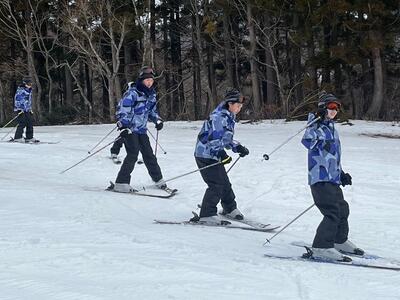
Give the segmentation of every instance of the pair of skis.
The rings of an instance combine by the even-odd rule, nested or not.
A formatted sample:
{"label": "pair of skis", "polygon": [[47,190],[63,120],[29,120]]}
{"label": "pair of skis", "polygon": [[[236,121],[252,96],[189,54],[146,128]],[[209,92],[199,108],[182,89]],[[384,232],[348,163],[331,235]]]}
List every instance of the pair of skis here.
{"label": "pair of skis", "polygon": [[238,229],[251,231],[266,232],[270,232],[280,227],[278,226],[274,226],[270,224],[266,224],[262,223],[246,218],[242,220],[233,219],[226,216],[220,214],[221,218],[221,223],[209,223],[200,221],[198,216],[195,212],[191,212],[195,215],[191,220],[185,221],[178,221],[160,220],[158,219],[154,220],[154,223],[159,224],[182,225],[198,226],[217,227],[221,227],[231,229]]}
{"label": "pair of skis", "polygon": [[313,256],[307,257],[303,255],[305,251],[311,251],[311,245],[303,242],[293,242],[288,245],[281,245],[271,244],[267,246],[267,250],[264,256],[269,258],[293,261],[309,262],[324,263],[348,266],[357,267],[400,271],[400,261],[391,260],[376,255],[372,255],[367,253],[361,256],[345,253],[344,255],[351,257],[351,262],[343,261],[339,261],[314,257]]}
{"label": "pair of skis", "polygon": [[[158,194],[150,193],[146,192],[146,190],[141,191],[133,190],[128,193],[129,194],[143,196],[149,197],[160,198],[165,199],[170,198],[176,195],[178,191],[177,189],[171,189],[167,187],[163,189],[158,189],[164,194]],[[111,191],[115,192],[114,189],[115,184],[114,183],[110,181],[110,186],[106,188],[107,191]]]}
{"label": "pair of skis", "polygon": [[40,141],[38,140],[30,142],[31,141],[21,142],[15,141],[15,140],[11,138],[10,140],[4,141],[0,141],[1,142],[6,143],[10,143],[27,144],[35,145],[44,144],[57,144],[61,142],[59,141]]}
{"label": "pair of skis", "polygon": [[[362,256],[357,256],[346,253],[346,255],[351,256],[352,261],[348,262],[317,258],[311,256],[307,258],[302,254],[307,250],[311,248],[311,246],[303,242],[294,242],[289,245],[275,244],[269,246],[264,256],[269,258],[286,260],[291,261],[311,262],[332,264],[349,266],[367,268],[380,269],[396,271],[400,271],[400,261],[396,261],[384,258],[376,255],[366,254]],[[220,214],[221,218],[221,224],[206,223],[199,221],[190,220],[184,221],[173,221],[156,219],[153,223],[162,224],[192,226],[219,227],[231,229],[236,229],[260,232],[270,232],[280,227],[262,223],[246,218],[240,220],[229,218],[228,216]],[[136,195],[163,198],[169,198],[173,196],[177,193],[177,190],[166,189],[168,190],[163,190],[169,194],[167,195],[161,195],[149,194],[142,192],[132,191],[131,194]],[[113,184],[111,181],[111,186],[106,190],[112,190]],[[195,219],[199,219],[195,212]]]}

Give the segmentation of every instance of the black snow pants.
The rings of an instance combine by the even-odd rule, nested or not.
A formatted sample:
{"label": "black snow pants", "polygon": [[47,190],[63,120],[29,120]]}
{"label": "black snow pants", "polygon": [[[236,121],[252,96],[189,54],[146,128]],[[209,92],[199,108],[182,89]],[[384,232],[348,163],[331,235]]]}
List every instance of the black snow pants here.
{"label": "black snow pants", "polygon": [[[217,205],[221,199],[221,204],[224,210],[228,213],[232,211],[237,208],[237,204],[235,200],[235,195],[233,191],[227,174],[224,165],[220,164],[200,171],[202,177],[208,187],[204,195],[201,207],[200,217],[207,217],[217,215]],[[208,159],[196,157],[196,162],[199,168],[202,168],[209,165],[214,164],[218,161],[212,159]]]}
{"label": "black snow pants", "polygon": [[14,139],[18,139],[22,138],[23,134],[24,128],[26,128],[25,137],[27,139],[32,139],[33,137],[33,122],[32,113],[30,112],[22,112],[17,118],[18,125],[15,134]]}
{"label": "black snow pants", "polygon": [[116,180],[116,183],[130,183],[131,175],[138,157],[139,150],[141,152],[144,163],[152,180],[156,182],[162,179],[162,175],[161,170],[158,164],[157,159],[153,153],[147,134],[142,134],[132,133],[124,140],[125,150],[126,148],[127,155],[124,160]]}
{"label": "black snow pants", "polygon": [[110,150],[111,154],[115,154],[117,155],[119,154],[124,142],[123,141],[122,139],[118,139],[118,140],[114,142],[112,148]]}
{"label": "black snow pants", "polygon": [[327,182],[318,182],[311,186],[311,190],[314,201],[315,204],[323,215],[323,219],[317,229],[315,237],[312,246],[318,248],[333,248],[335,243],[344,243],[348,237],[349,227],[348,223],[349,209],[349,205],[344,199],[342,191],[339,185]]}

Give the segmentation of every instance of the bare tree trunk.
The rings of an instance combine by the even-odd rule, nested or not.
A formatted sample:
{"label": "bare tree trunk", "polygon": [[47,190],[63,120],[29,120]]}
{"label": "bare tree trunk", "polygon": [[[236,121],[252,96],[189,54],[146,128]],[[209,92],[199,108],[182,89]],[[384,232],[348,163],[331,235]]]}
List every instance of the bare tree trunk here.
{"label": "bare tree trunk", "polygon": [[361,119],[363,114],[363,103],[364,105],[363,98],[363,93],[361,85],[353,82],[353,84],[351,86],[351,96],[353,104],[353,114],[356,120],[357,119]]}
{"label": "bare tree trunk", "polygon": [[145,16],[145,21],[143,22],[139,21],[140,24],[143,31],[143,60],[142,65],[145,65],[154,67],[153,48],[153,41],[151,37],[151,26],[153,21],[152,20],[152,8],[151,10],[154,1],[152,0],[146,0],[145,3],[145,7],[146,11]]}
{"label": "bare tree trunk", "polygon": [[[296,106],[302,102],[304,96],[303,91],[303,80],[302,75],[301,56],[300,47],[291,37],[290,41],[291,53],[291,66],[293,75],[294,101],[294,106]],[[293,13],[293,25],[292,23],[293,28],[299,28],[299,17],[297,13]]]}
{"label": "bare tree trunk", "polygon": [[[163,53],[163,62],[165,71],[164,72],[164,76],[165,96],[164,94],[166,106],[165,104],[167,113],[168,114],[163,117],[169,118],[171,117],[172,109],[171,111],[172,104],[172,100],[170,92],[170,71],[169,73],[170,66],[169,51],[164,50]],[[170,44],[168,38],[168,15],[163,9],[162,20],[163,46],[164,49],[170,49]]]}
{"label": "bare tree trunk", "polygon": [[64,85],[64,89],[65,103],[63,103],[67,106],[72,106],[73,102],[73,91],[72,76],[70,71],[69,68],[65,67],[64,72],[65,76]]}
{"label": "bare tree trunk", "polygon": [[[40,121],[42,113],[41,105],[42,87],[38,77],[35,65],[34,52],[33,54],[32,31],[32,27],[30,23],[25,24],[25,39],[26,45],[25,49],[27,53],[28,69],[30,75],[33,79],[36,89],[33,90],[37,92],[32,94],[32,98],[34,109],[35,116]],[[25,14],[30,14],[27,10]],[[25,19],[29,19],[28,17]]]}
{"label": "bare tree trunk", "polygon": [[54,104],[53,97],[53,87],[54,85],[52,77],[50,73],[50,67],[49,58],[46,54],[45,59],[45,65],[46,73],[48,80],[48,113],[51,114],[53,113],[53,102]]}
{"label": "bare tree trunk", "polygon": [[84,70],[84,72],[82,72],[82,81],[84,82],[86,89],[86,96],[85,100],[88,100],[92,105],[93,103],[93,95],[91,75],[91,71],[88,64],[84,62],[83,64]]}
{"label": "bare tree trunk", "polygon": [[33,51],[30,51],[27,53],[28,57],[28,65],[29,73],[33,79],[36,89],[33,89],[37,92],[32,94],[32,98],[33,106],[35,111],[34,112],[37,119],[40,120],[42,115],[41,99],[42,93],[42,87],[37,74],[33,55]]}
{"label": "bare tree trunk", "polygon": [[[196,28],[197,42],[196,44],[199,57],[200,66],[202,66],[204,74],[207,74],[208,81],[207,88],[208,95],[206,103],[206,113],[207,115],[217,102],[217,94],[215,80],[215,76],[213,64],[213,60],[212,63],[212,67],[210,70],[210,60],[212,60],[212,55],[209,57],[210,53],[209,44],[206,40],[207,46],[207,65],[204,61],[203,57],[202,40],[203,42],[202,35],[202,25],[200,21],[199,14],[199,9],[197,5],[197,1],[194,1],[193,6],[195,14],[196,20]],[[209,8],[209,0],[204,0],[204,8],[205,14],[208,14]]]}
{"label": "bare tree trunk", "polygon": [[214,63],[214,56],[213,49],[210,43],[207,43],[207,58],[208,74],[208,78],[209,88],[211,92],[210,97],[211,98],[210,105],[210,111],[217,105],[218,97],[217,93],[215,76]]}
{"label": "bare tree trunk", "polygon": [[133,48],[131,45],[124,44],[124,71],[125,81],[128,82],[132,81],[133,68],[132,66],[133,62],[131,52],[132,54]]}
{"label": "bare tree trunk", "polygon": [[[331,45],[330,41],[331,31],[331,25],[326,25],[323,27],[324,37],[324,50],[323,50],[326,56],[328,56],[326,58],[327,60],[330,56],[329,50]],[[331,70],[330,70],[329,66],[323,66],[322,73],[322,84],[329,84],[331,81],[330,74]]]}
{"label": "bare tree trunk", "polygon": [[[115,120],[115,110],[117,99],[121,98],[121,88],[118,76],[119,67],[120,65],[119,54],[122,46],[122,42],[124,38],[124,33],[122,35],[120,38],[119,45],[117,44],[117,40],[114,34],[113,21],[110,17],[108,27],[108,31],[110,36],[110,40],[112,59],[112,73],[108,75],[109,85],[109,96],[110,120],[113,121]],[[108,14],[111,16],[113,12],[112,9],[112,5],[111,1],[107,1],[107,5],[106,6]],[[122,28],[123,28],[122,32],[126,32],[125,31],[125,27],[123,23]]]}
{"label": "bare tree trunk", "polygon": [[[311,62],[309,64],[308,66],[306,65],[308,77],[309,77],[309,87],[311,91],[312,91],[316,90],[318,86],[317,79],[317,69],[313,66]],[[312,34],[313,33],[310,33],[310,37],[307,41],[307,52],[308,60],[311,61],[311,58],[315,57],[315,51],[314,38]]]}
{"label": "bare tree trunk", "polygon": [[170,41],[171,63],[171,70],[172,72],[171,77],[172,99],[172,110],[171,112],[175,119],[177,117],[180,115],[181,102],[178,84],[179,84],[179,80],[178,71],[179,65],[178,60],[179,62],[178,43],[178,33],[179,31],[176,16],[178,12],[175,4],[174,3],[170,10],[169,18],[170,20],[169,33]]}
{"label": "bare tree trunk", "polygon": [[253,105],[254,115],[256,118],[260,117],[260,112],[262,111],[261,104],[260,85],[259,87],[258,68],[256,58],[256,52],[257,44],[253,18],[252,11],[252,6],[248,1],[247,6],[247,17],[250,39],[250,47],[249,56],[251,71],[252,87],[253,101]]}
{"label": "bare tree trunk", "polygon": [[225,62],[226,74],[228,79],[228,83],[230,87],[237,88],[237,87],[234,80],[234,73],[232,57],[231,35],[230,28],[230,20],[229,22],[230,17],[228,13],[229,12],[224,12],[223,15],[224,40],[224,42]]}
{"label": "bare tree trunk", "polygon": [[193,89],[193,119],[195,120],[199,119],[199,117],[201,110],[201,105],[200,107],[201,99],[201,81],[199,53],[198,53],[196,45],[197,43],[202,42],[197,40],[196,35],[196,18],[193,12],[191,19],[192,37],[192,67]]}
{"label": "bare tree trunk", "polygon": [[176,10],[176,23],[177,27],[176,27],[178,30],[176,34],[177,42],[177,62],[176,60],[178,75],[178,80],[179,84],[178,88],[179,92],[180,105],[179,109],[180,113],[184,113],[185,115],[187,114],[186,109],[187,105],[186,104],[185,94],[184,92],[183,71],[182,62],[181,35],[182,35],[181,31],[182,25],[181,27],[180,14],[181,14],[180,10],[179,5],[177,5]]}
{"label": "bare tree trunk", "polygon": [[[372,102],[366,114],[369,118],[374,119],[379,118],[380,111],[383,103],[383,74],[381,54],[380,48],[376,47],[371,49],[371,51],[374,69],[374,89]],[[375,42],[378,38],[378,32],[370,32],[370,38]]]}
{"label": "bare tree trunk", "polygon": [[266,97],[267,95],[266,103],[270,105],[276,103],[276,76],[275,71],[273,65],[273,55],[274,55],[272,46],[270,40],[272,33],[269,28],[271,25],[270,17],[268,13],[264,13],[264,18],[265,26],[267,27],[266,31],[265,44],[265,54],[266,58],[265,61],[266,65],[265,72],[266,86],[267,90]]}
{"label": "bare tree trunk", "polygon": [[7,122],[6,120],[5,109],[5,101],[6,97],[4,87],[2,81],[0,81],[0,124],[3,124]]}
{"label": "bare tree trunk", "polygon": [[81,85],[80,82],[80,81],[72,71],[71,72],[72,67],[67,63],[66,69],[68,69],[71,76],[74,79],[80,93],[80,94],[84,101],[84,104],[88,106],[89,112],[89,123],[92,123],[93,121],[93,107],[91,101],[89,101],[89,100],[85,94],[84,90]]}

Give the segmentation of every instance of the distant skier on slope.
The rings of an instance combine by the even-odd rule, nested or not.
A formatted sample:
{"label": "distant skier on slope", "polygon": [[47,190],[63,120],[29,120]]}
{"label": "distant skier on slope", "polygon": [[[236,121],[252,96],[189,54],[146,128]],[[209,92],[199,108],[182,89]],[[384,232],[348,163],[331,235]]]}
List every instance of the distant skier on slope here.
{"label": "distant skier on slope", "polygon": [[352,178],[348,173],[344,173],[341,166],[341,146],[338,133],[335,128],[333,120],[341,106],[340,102],[334,95],[324,92],[319,96],[318,109],[316,114],[310,113],[308,119],[309,123],[317,117],[322,119],[307,128],[302,139],[302,143],[308,150],[308,179],[312,194],[315,204],[324,216],[317,230],[312,246],[312,256],[322,258],[337,260],[350,260],[343,253],[363,255],[364,251],[356,247],[353,243],[348,240],[349,224],[348,226],[349,206],[344,199],[340,185],[344,186],[352,184]]}
{"label": "distant skier on slope", "polygon": [[199,217],[202,222],[219,224],[221,221],[217,214],[217,205],[220,201],[223,208],[223,214],[228,215],[232,218],[240,220],[243,219],[243,215],[237,207],[233,190],[226,171],[224,165],[230,163],[233,159],[226,153],[225,149],[229,149],[243,157],[249,154],[249,150],[233,139],[235,122],[235,117],[240,111],[243,104],[244,98],[239,91],[232,89],[225,94],[224,99],[210,115],[204,123],[198,137],[194,155],[199,168],[214,164],[219,161],[223,163],[200,171],[203,179],[208,186],[203,198]]}
{"label": "distant skier on slope", "polygon": [[[29,77],[24,77],[21,84],[18,88],[15,95],[14,100],[14,111],[18,113],[17,121],[18,123],[17,129],[15,133],[14,139],[11,141],[17,142],[21,142],[34,143],[40,141],[33,137],[33,131],[32,102],[32,79]],[[23,138],[23,134],[24,128],[26,128],[25,139]]]}
{"label": "distant skier on slope", "polygon": [[148,119],[154,123],[157,130],[163,129],[163,122],[158,114],[156,104],[156,93],[153,86],[155,74],[152,68],[148,67],[143,67],[140,71],[136,84],[131,86],[120,101],[118,106],[117,117],[118,120],[117,125],[119,130],[121,130],[120,136],[125,146],[127,153],[117,177],[113,190],[117,192],[123,192],[128,193],[134,191],[130,185],[131,175],[138,157],[139,151],[142,153],[144,163],[152,179],[160,189],[167,190],[167,186],[163,181],[161,170],[151,147],[147,133],[147,125]]}

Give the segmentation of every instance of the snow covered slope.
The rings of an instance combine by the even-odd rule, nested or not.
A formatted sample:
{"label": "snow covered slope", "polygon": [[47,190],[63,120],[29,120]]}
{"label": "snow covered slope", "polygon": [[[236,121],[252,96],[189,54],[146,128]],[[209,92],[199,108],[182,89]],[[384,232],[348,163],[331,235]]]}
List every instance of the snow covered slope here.
{"label": "snow covered slope", "polygon": [[[0,299],[33,299],[48,300],[71,299],[87,300],[114,299],[122,300],[141,299],[344,299],[400,299],[400,272],[351,268],[334,265],[284,261],[262,257],[265,250],[262,243],[273,234],[219,228],[191,227],[153,224],[153,219],[185,220],[191,217],[191,213],[201,201],[206,186],[198,173],[170,182],[170,186],[179,189],[179,194],[170,199],[160,199],[113,193],[102,191],[116,176],[120,166],[111,163],[108,148],[64,174],[59,173],[82,158],[115,125],[95,125],[91,126],[69,126],[35,127],[35,137],[44,141],[62,141],[54,145],[0,144]],[[343,190],[351,208],[350,223],[350,237],[358,245],[371,253],[400,260],[400,139],[374,138],[362,134],[389,134],[400,135],[400,128],[387,123],[355,121],[355,126],[337,125],[342,138],[343,168],[353,176],[353,185]],[[268,153],[303,126],[304,122],[267,121],[257,124],[237,124],[235,138],[250,149],[250,155],[240,160],[229,173],[240,209],[246,215],[262,222],[284,225],[310,205],[312,200],[307,181],[306,151],[300,143],[301,134],[271,156],[270,161],[262,161],[262,154]],[[170,178],[197,168],[193,158],[194,144],[202,122],[167,122],[160,134],[160,142],[167,152],[157,151],[164,178]],[[282,244],[300,240],[311,242],[316,228],[321,219],[319,212],[313,209],[275,238],[271,243]],[[144,165],[137,165],[132,175],[132,185],[139,186],[152,184]]]}

